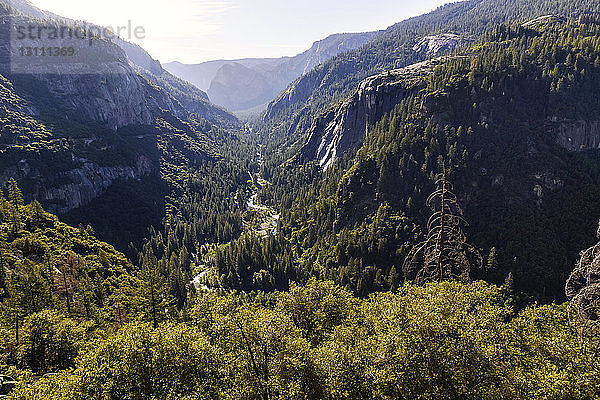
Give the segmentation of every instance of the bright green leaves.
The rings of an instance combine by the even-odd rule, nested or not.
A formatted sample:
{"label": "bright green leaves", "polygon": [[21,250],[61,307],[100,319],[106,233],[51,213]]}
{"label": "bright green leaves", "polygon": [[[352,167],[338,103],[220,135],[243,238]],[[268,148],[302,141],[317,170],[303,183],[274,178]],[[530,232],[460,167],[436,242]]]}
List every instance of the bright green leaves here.
{"label": "bright green leaves", "polygon": [[514,315],[503,289],[480,282],[465,285],[451,282],[422,286],[404,285],[397,294],[385,293],[361,301],[330,282],[313,281],[305,287],[292,286],[291,292],[260,295],[203,293],[197,298],[190,325],[166,323],[153,330],[149,324],[128,324],[116,334],[92,342],[73,370],[16,391],[16,399],[227,399],[460,399],[591,399],[599,397],[600,362],[583,350],[567,323],[566,306],[533,306]]}

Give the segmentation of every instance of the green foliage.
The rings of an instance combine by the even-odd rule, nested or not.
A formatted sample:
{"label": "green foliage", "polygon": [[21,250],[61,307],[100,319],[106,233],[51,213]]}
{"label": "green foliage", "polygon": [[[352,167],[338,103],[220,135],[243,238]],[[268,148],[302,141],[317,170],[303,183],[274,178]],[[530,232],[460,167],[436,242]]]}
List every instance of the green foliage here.
{"label": "green foliage", "polygon": [[356,316],[354,311],[357,305],[357,300],[348,292],[335,285],[331,281],[321,282],[311,279],[305,287],[293,285],[288,293],[280,293],[278,307],[291,317],[294,324],[300,328],[304,337],[313,345],[317,345],[323,342],[332,332],[335,327]]}
{"label": "green foliage", "polygon": [[376,399],[450,399],[597,398],[600,380],[598,358],[584,351],[568,325],[565,306],[533,306],[515,315],[499,288],[480,282],[467,285],[456,283],[431,284],[421,287],[405,284],[397,294],[387,293],[360,300],[331,283],[311,280],[306,287],[294,286],[290,293],[277,293],[265,296],[199,294],[190,324],[164,324],[153,330],[149,325],[134,324],[124,327],[115,336],[97,340],[77,362],[76,368],[19,388],[12,394],[11,399],[148,399],[198,398],[203,399],[296,399],[301,398]]}
{"label": "green foliage", "polygon": [[19,345],[16,350],[16,362],[20,367],[30,369],[35,373],[54,372],[67,369],[73,367],[75,359],[82,345],[87,338],[89,329],[93,325],[89,323],[80,324],[55,311],[46,310],[29,316],[24,321]]}
{"label": "green foliage", "polygon": [[[597,350],[584,346],[568,324],[567,305],[523,305],[523,291],[547,300],[561,298],[566,267],[583,241],[590,213],[600,210],[600,175],[595,154],[570,154],[558,145],[546,127],[559,120],[591,119],[600,112],[600,21],[589,15],[576,21],[544,20],[533,25],[489,27],[501,21],[530,18],[551,9],[568,15],[599,7],[595,2],[473,0],[441,7],[436,13],[397,25],[363,49],[341,55],[305,77],[320,84],[309,105],[282,110],[264,138],[267,153],[286,141],[289,145],[256,162],[257,136],[230,133],[197,114],[181,119],[160,111],[152,126],[122,128],[115,133],[78,121],[68,121],[52,107],[52,96],[24,77],[0,78],[0,95],[5,101],[0,138],[2,166],[13,166],[23,158],[32,169],[46,168],[56,177],[89,161],[99,166],[130,165],[145,170],[137,183],[122,181],[72,218],[97,223],[101,232],[113,235],[122,248],[124,235],[134,232],[128,253],[140,269],[112,247],[96,239],[90,226],[69,227],[35,201],[26,205],[15,180],[8,182],[8,198],[0,197],[0,372],[15,373],[22,382],[11,399],[423,399],[600,399],[600,366]],[[324,172],[312,162],[302,165],[281,162],[302,145],[296,135],[274,139],[269,135],[302,128],[323,105],[340,98],[365,75],[419,60],[412,47],[417,36],[448,29],[480,37],[487,31],[486,41],[445,59],[430,73],[410,78],[406,98],[370,129],[361,148]],[[401,267],[414,245],[423,239],[428,213],[423,206],[444,159],[470,225],[464,233],[488,255],[485,267],[473,275],[504,283],[502,287],[478,281],[470,284],[446,282],[417,286],[406,282],[415,277]],[[261,237],[243,227],[243,218],[256,174],[271,182],[262,186],[257,200],[282,213],[276,234]],[[167,86],[182,107],[206,107],[204,96],[171,77],[146,75],[144,85],[157,99]],[[219,289],[194,291],[193,276],[208,270]],[[148,194],[141,214],[129,215],[131,203],[106,213],[111,205]],[[15,93],[25,93],[42,110],[39,118],[28,117],[26,100]],[[22,186],[26,198],[37,189],[36,182],[24,178]],[[34,379],[48,371],[59,374]]]}
{"label": "green foliage", "polygon": [[[178,310],[182,309],[188,298],[188,283],[202,261],[195,256],[203,243],[227,243],[242,233],[242,215],[246,209],[249,171],[254,168],[249,161],[254,155],[255,139],[239,132],[239,122],[230,114],[211,105],[200,91],[166,73],[159,76],[140,72],[133,79],[139,79],[151,104],[162,99],[170,99],[174,113],[162,110],[168,106],[163,104],[152,107],[152,122],[145,126],[131,125],[113,131],[83,117],[66,105],[48,88],[47,81],[32,76],[8,75],[0,76],[0,123],[0,169],[7,177],[16,177],[26,200],[40,199],[45,207],[71,225],[91,225],[100,239],[110,242],[137,264],[145,245],[151,246],[160,264],[160,274],[167,283],[169,302],[174,297]],[[2,218],[13,221],[13,236],[19,229],[16,208],[21,207],[10,196],[11,207],[5,207]],[[101,86],[100,76],[85,76],[85,84]],[[62,296],[67,298],[68,289],[63,289]]]}
{"label": "green foliage", "polygon": [[[498,27],[487,35],[486,41],[439,61],[431,74],[425,68],[419,76],[398,83],[407,90],[404,100],[370,129],[356,154],[349,154],[325,172],[316,171],[313,163],[298,165],[287,163],[276,169],[265,171],[273,183],[260,193],[264,201],[282,212],[278,239],[298,261],[299,267],[294,276],[304,280],[311,276],[332,280],[361,296],[395,287],[403,279],[415,279],[413,272],[401,270],[406,256],[416,244],[422,241],[429,214],[425,206],[427,197],[435,188],[433,178],[441,172],[440,160],[446,160],[449,178],[454,184],[460,205],[469,224],[464,230],[468,240],[485,254],[491,254],[485,267],[471,271],[473,277],[501,284],[512,273],[515,290],[545,301],[564,300],[564,284],[582,243],[588,243],[595,226],[589,216],[599,213],[600,179],[595,170],[597,151],[568,152],[558,138],[561,127],[576,121],[594,121],[600,109],[595,93],[600,89],[600,72],[595,65],[600,53],[599,25],[597,17],[591,15],[575,20],[547,18],[525,28],[520,25]],[[285,281],[276,281],[284,289]]]}
{"label": "green foliage", "polygon": [[74,228],[60,222],[56,216],[45,212],[37,201],[23,206],[18,189],[15,184],[10,184],[11,202],[1,201],[0,214],[10,217],[0,222],[0,267],[2,271],[0,284],[0,326],[6,334],[1,335],[0,348],[5,349],[14,363],[39,373],[66,368],[72,364],[88,327],[87,322],[80,324],[74,321],[88,321],[93,325],[108,329],[114,324],[124,323],[128,319],[136,319],[144,305],[139,292],[140,281],[132,275],[135,267],[111,246],[96,239],[90,228]]}
{"label": "green foliage", "polygon": [[[260,124],[260,131],[268,140],[268,150],[276,155],[266,163],[273,169],[288,157],[295,154],[296,146],[313,122],[323,111],[340,102],[356,88],[363,79],[376,74],[410,65],[428,59],[430,55],[418,53],[414,48],[419,39],[431,35],[447,33],[454,33],[462,36],[468,40],[477,41],[482,39],[500,24],[515,23],[523,23],[538,17],[553,14],[568,18],[577,18],[588,13],[600,12],[600,2],[596,0],[470,0],[449,3],[427,14],[405,20],[392,26],[361,48],[337,56],[311,71],[298,81],[293,91],[286,90],[271,104],[264,123]],[[289,152],[280,151],[282,146],[289,147]]]}

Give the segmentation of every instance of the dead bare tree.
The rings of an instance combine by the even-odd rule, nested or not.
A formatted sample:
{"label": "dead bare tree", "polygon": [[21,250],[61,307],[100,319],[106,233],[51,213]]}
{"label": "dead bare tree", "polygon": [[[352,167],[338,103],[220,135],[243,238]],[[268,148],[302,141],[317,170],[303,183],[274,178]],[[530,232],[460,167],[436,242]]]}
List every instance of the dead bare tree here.
{"label": "dead bare tree", "polygon": [[[565,292],[567,297],[570,301],[568,312],[571,325],[581,340],[586,343],[597,349],[600,342],[600,242],[597,244],[582,252],[574,270],[567,281]],[[600,222],[597,233],[597,238],[600,239]]]}
{"label": "dead bare tree", "polygon": [[69,254],[60,267],[56,267],[55,272],[58,272],[54,278],[55,285],[59,294],[65,297],[66,302],[67,312],[70,316],[74,307],[73,299],[77,285],[77,280],[76,278],[78,266],[78,261],[74,254]]}
{"label": "dead bare tree", "polygon": [[416,246],[406,258],[404,268],[408,271],[417,271],[416,282],[420,284],[431,282],[441,282],[445,280],[454,280],[466,283],[470,281],[470,271],[472,266],[481,266],[483,260],[476,248],[466,242],[466,238],[462,228],[466,223],[462,217],[462,211],[458,203],[456,195],[452,191],[452,186],[447,179],[445,166],[442,173],[438,177],[436,183],[437,188],[428,198],[427,205],[433,212],[427,224],[428,234],[426,240]]}

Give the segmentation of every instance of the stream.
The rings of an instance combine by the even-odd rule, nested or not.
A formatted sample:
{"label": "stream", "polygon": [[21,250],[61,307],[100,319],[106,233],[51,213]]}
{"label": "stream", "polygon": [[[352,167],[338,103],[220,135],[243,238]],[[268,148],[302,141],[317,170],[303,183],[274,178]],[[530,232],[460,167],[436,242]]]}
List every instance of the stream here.
{"label": "stream", "polygon": [[[254,190],[247,203],[247,209],[254,212],[254,214],[258,214],[258,220],[259,228],[254,227],[253,232],[263,237],[265,236],[277,234],[277,227],[280,215],[277,211],[264,205],[259,204],[257,200],[260,188],[270,184],[271,183],[256,174],[254,176],[249,170],[248,173],[253,182],[256,181],[256,184]],[[259,152],[257,152],[257,160],[260,167],[263,162],[262,145],[261,143]],[[244,221],[245,226],[257,222],[255,221]]]}

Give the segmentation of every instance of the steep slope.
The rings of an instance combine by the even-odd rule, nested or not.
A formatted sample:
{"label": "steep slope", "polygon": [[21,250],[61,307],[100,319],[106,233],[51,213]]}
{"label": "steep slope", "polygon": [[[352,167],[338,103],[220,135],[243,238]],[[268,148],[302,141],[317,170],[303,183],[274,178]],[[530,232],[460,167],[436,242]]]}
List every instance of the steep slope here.
{"label": "steep slope", "polygon": [[[441,41],[442,45],[434,46],[429,50],[446,52],[454,47],[453,34],[469,40],[477,40],[486,32],[503,22],[526,21],[548,14],[555,14],[567,17],[576,16],[584,12],[600,11],[600,2],[550,0],[469,0],[445,5],[430,13],[403,21],[391,27],[366,45],[354,51],[339,55],[294,82],[269,105],[260,130],[265,134],[278,136],[280,141],[294,142],[305,135],[316,117],[333,103],[339,102],[357,88],[360,82],[368,77],[388,70],[401,68],[425,60],[433,55],[432,51],[422,51],[423,39],[433,35],[446,35],[445,40],[449,45]],[[437,36],[438,41],[444,37]]]}
{"label": "steep slope", "polygon": [[217,60],[209,61],[198,64],[184,64],[177,61],[163,64],[163,68],[175,75],[191,83],[203,91],[207,91],[218,71],[224,66],[228,64],[240,64],[254,71],[263,71],[274,68],[284,62],[285,58],[250,58],[246,59],[226,60]]}
{"label": "steep slope", "polygon": [[[127,59],[127,63],[154,85],[158,86],[180,103],[187,113],[195,113],[213,123],[235,129],[239,128],[239,123],[236,118],[224,110],[211,104],[206,93],[194,86],[178,78],[162,68],[160,62],[154,59],[142,48],[138,45],[116,37],[109,40],[123,50]],[[84,30],[103,32],[101,27],[91,24],[82,25],[78,22],[55,14],[48,11],[42,11],[27,1],[1,1],[1,3],[27,16],[68,26],[83,26]],[[59,72],[64,75],[67,71],[63,70]],[[15,26],[14,20],[10,22]],[[132,71],[125,71],[126,74]],[[115,73],[114,69],[111,73]]]}
{"label": "steep slope", "polygon": [[6,0],[1,2],[14,9],[19,11],[24,14],[30,16],[34,18],[43,19],[48,18],[53,16],[53,14],[48,12],[43,11],[38,8],[28,0]]}
{"label": "steep slope", "polygon": [[269,80],[265,72],[247,67],[240,63],[228,63],[219,68],[211,82],[207,93],[212,101],[234,111],[247,110],[267,102],[274,96],[276,84],[274,80]]}
{"label": "steep slope", "polygon": [[294,57],[286,57],[278,59],[247,59],[227,61],[213,61],[196,65],[185,65],[178,63],[165,64],[165,69],[207,91],[211,101],[232,110],[237,111],[247,110],[268,103],[283,89],[289,84],[318,65],[341,53],[359,48],[378,34],[379,32],[336,34],[314,43],[310,49]]}
{"label": "steep slope", "polygon": [[[147,324],[132,323],[83,347],[74,367],[18,387],[11,398],[22,400],[85,400],[96,397],[111,399],[170,399],[211,398],[215,400],[263,399],[282,400],[292,398],[315,399],[400,399],[423,400],[462,399],[491,399],[518,400],[534,398],[557,399],[568,393],[584,399],[597,397],[600,361],[593,352],[585,350],[568,322],[566,306],[533,306],[519,313],[512,305],[505,289],[479,282],[469,285],[448,282],[425,286],[407,285],[397,293],[386,293],[362,299],[331,283],[312,280],[304,287],[294,286],[291,291],[257,296],[241,293],[203,293],[197,295],[197,303],[186,322],[166,321],[154,329]],[[47,348],[44,341],[35,354]]]}
{"label": "steep slope", "polygon": [[[303,149],[322,153],[330,168],[320,175],[311,164],[297,166],[287,164],[267,173],[272,184],[260,196],[282,212],[281,247],[297,256],[302,267],[299,276],[312,275],[335,280],[362,295],[396,286],[404,279],[414,279],[414,271],[406,268],[405,257],[424,235],[430,211],[424,204],[434,189],[434,178],[445,164],[466,219],[468,240],[479,248],[486,261],[483,269],[472,271],[472,276],[502,283],[510,273],[516,290],[542,300],[564,300],[564,285],[581,248],[592,242],[600,213],[599,142],[597,118],[600,107],[596,93],[600,88],[600,20],[586,16],[575,22],[549,16],[524,26],[500,27],[490,34],[487,41],[457,54],[380,75],[365,81],[371,83],[315,124],[316,144]],[[355,147],[340,160],[332,163],[327,151],[340,157],[347,144]],[[363,121],[377,121],[370,129]],[[319,146],[323,137],[331,147]],[[256,263],[269,272],[268,264]],[[226,256],[235,259],[235,251]]]}
{"label": "steep slope", "polygon": [[310,130],[307,142],[301,149],[301,156],[304,161],[317,160],[320,166],[327,168],[347,152],[358,148],[362,143],[364,137],[375,124],[379,122],[383,116],[393,110],[402,100],[411,95],[415,95],[422,86],[412,87],[413,81],[418,79],[424,74],[433,70],[442,60],[435,59],[371,77],[362,82],[354,94],[316,120]]}
{"label": "steep slope", "polygon": [[[117,252],[114,247],[97,239],[90,227],[72,227],[62,222],[55,216],[44,211],[37,202],[23,205],[16,186],[11,186],[8,192],[10,200],[6,200],[0,190],[0,301],[4,317],[13,319],[13,324],[22,324],[27,316],[51,308],[69,313],[71,317],[93,321],[100,325],[111,324],[121,311],[123,319],[142,311],[139,294],[140,281],[136,276],[137,270],[122,253]],[[14,336],[3,338],[3,347],[14,341]]]}
{"label": "steep slope", "polygon": [[[139,241],[146,236],[148,226],[161,226],[165,214],[166,196],[176,190],[183,190],[180,173],[188,168],[189,173],[209,162],[213,163],[223,159],[220,151],[225,139],[239,130],[241,124],[234,116],[208,102],[206,94],[163,70],[139,47],[129,46],[129,52],[135,52],[136,65],[115,42],[98,38],[90,46],[87,41],[71,42],[80,57],[76,63],[62,60],[56,64],[24,63],[14,74],[16,53],[0,67],[2,94],[1,98],[3,126],[0,137],[2,155],[0,163],[0,186],[4,186],[10,178],[15,178],[23,188],[27,200],[38,199],[49,211],[62,215],[71,223],[92,223],[99,234],[124,249],[130,241]],[[47,20],[33,19],[1,4],[1,16],[6,23],[34,26],[60,25],[70,22],[56,19]],[[0,37],[3,47],[8,43],[8,36]],[[104,216],[94,211],[104,210]]]}

